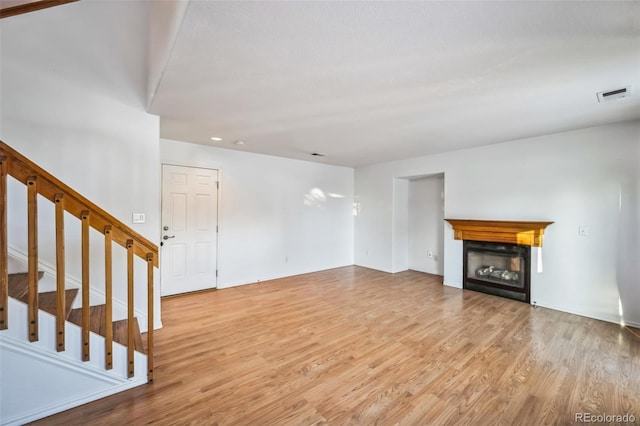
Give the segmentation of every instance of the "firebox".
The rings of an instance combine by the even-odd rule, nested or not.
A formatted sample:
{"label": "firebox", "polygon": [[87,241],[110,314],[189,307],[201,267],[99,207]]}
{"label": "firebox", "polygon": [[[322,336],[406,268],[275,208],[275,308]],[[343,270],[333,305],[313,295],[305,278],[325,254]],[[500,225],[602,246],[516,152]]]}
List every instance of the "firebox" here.
{"label": "firebox", "polygon": [[464,240],[463,245],[464,254],[463,261],[463,271],[464,277],[463,288],[509,298],[530,303],[530,278],[531,248],[527,245],[510,244]]}

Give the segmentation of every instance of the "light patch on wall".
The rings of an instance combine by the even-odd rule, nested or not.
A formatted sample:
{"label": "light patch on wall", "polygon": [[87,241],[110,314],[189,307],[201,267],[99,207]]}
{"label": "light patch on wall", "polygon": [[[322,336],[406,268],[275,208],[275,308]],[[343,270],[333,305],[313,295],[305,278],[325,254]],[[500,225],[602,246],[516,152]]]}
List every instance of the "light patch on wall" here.
{"label": "light patch on wall", "polygon": [[619,213],[622,212],[622,190],[621,188],[619,192],[618,207],[618,211]]}
{"label": "light patch on wall", "polygon": [[538,247],[537,262],[537,272],[542,274],[543,270],[542,249],[542,247]]}
{"label": "light patch on wall", "polygon": [[327,198],[324,191],[320,188],[314,187],[307,192],[304,196],[304,206],[313,206],[322,208]]}
{"label": "light patch on wall", "polygon": [[620,325],[624,327],[625,325],[624,318],[623,314],[624,314],[622,303],[620,297],[619,298],[619,311],[620,321]]}
{"label": "light patch on wall", "polygon": [[360,202],[354,202],[353,205],[353,216],[357,216],[359,215],[361,210],[361,206]]}
{"label": "light patch on wall", "polygon": [[327,196],[331,198],[344,198],[344,195],[335,193],[327,193]]}

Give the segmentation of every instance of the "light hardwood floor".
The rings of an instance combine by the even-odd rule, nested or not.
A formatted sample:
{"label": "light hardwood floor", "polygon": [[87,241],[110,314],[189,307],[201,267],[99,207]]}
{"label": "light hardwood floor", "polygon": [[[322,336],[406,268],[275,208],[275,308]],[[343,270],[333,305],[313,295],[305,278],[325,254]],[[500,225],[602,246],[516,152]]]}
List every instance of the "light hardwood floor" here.
{"label": "light hardwood floor", "polygon": [[156,333],[155,382],[42,420],[37,424],[163,424],[304,425],[315,424],[391,424],[533,425],[574,423],[576,413],[620,415],[630,413],[640,422],[640,339],[632,329],[488,295],[443,286],[439,277],[411,271],[393,275],[357,267],[347,267],[252,285],[164,299],[162,305],[164,328]]}

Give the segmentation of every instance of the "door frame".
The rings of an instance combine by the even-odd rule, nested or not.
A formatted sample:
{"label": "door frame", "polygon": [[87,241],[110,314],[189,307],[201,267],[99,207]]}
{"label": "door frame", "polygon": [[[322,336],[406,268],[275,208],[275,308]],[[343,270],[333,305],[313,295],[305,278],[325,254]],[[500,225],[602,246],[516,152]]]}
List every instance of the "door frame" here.
{"label": "door frame", "polygon": [[[216,205],[216,231],[215,241],[216,255],[215,253],[216,268],[215,285],[212,289],[218,289],[219,267],[219,250],[220,212],[221,192],[222,172],[220,168],[217,168],[184,162],[161,161],[160,168],[160,221],[159,268],[158,268],[160,275],[160,285],[159,292],[162,293],[162,264],[163,260],[162,251],[162,245],[163,243],[161,237],[163,231],[162,228],[162,215],[164,203],[164,177],[163,173],[165,165],[170,166],[175,166],[199,169],[214,170],[217,172]],[[160,296],[163,297],[172,297],[170,296]]]}

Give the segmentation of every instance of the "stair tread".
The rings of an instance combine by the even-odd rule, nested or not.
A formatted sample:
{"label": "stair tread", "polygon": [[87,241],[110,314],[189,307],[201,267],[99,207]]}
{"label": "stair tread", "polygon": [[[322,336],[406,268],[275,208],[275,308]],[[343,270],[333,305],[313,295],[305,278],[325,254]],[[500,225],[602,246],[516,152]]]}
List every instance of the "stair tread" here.
{"label": "stair tread", "polygon": [[[96,305],[94,306],[90,306],[89,316],[90,320],[90,331],[103,336],[106,334],[104,325],[105,305]],[[82,316],[83,308],[78,308],[72,310],[69,316],[68,320],[73,323],[79,326],[82,326]]]}
{"label": "stair tread", "polygon": [[[9,296],[13,298],[21,301],[28,304],[28,273],[14,273],[8,275],[8,290]],[[38,275],[38,280],[44,276],[44,272],[39,270]]]}
{"label": "stair tread", "polygon": [[[24,303],[28,303],[28,273],[15,273],[9,275],[9,296]],[[90,306],[90,331],[106,337],[105,309],[107,305]],[[79,289],[66,289],[65,294],[66,320],[79,326],[82,326],[82,308],[72,309],[72,305],[78,293]],[[57,311],[56,300],[57,291],[39,293],[38,297],[39,309],[52,314],[56,315]],[[128,341],[128,320],[124,319],[112,322],[113,336],[113,341],[121,344],[127,347]],[[137,318],[134,318],[134,349],[139,352],[146,353],[141,335]],[[38,271],[38,279],[43,278],[44,272]]]}
{"label": "stair tread", "polygon": [[[90,307],[90,331],[102,336],[106,336],[106,326],[104,318],[106,305],[95,305]],[[112,325],[113,333],[113,341],[128,346],[128,319],[113,321]],[[134,349],[139,352],[146,353],[144,348],[137,318],[134,318]],[[78,326],[82,326],[82,308],[78,308],[72,310],[68,320]]]}
{"label": "stair tread", "polygon": [[[56,290],[51,292],[45,292],[39,294],[39,307],[40,309],[53,315],[57,315],[57,294]],[[67,320],[72,310],[72,305],[78,293],[78,289],[65,289],[65,317]]]}
{"label": "stair tread", "polygon": [[[116,321],[113,324],[113,340],[125,346],[128,346],[128,322],[127,318],[122,320]],[[140,332],[139,325],[137,318],[134,317],[133,327],[134,329],[134,349],[139,352],[146,353],[143,343],[142,337]]]}

